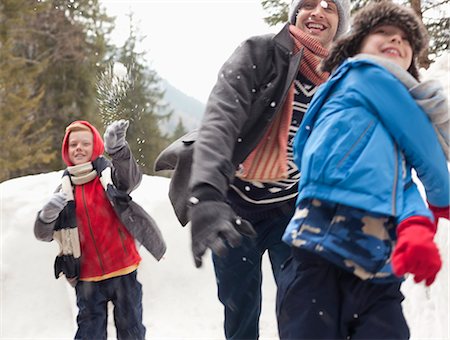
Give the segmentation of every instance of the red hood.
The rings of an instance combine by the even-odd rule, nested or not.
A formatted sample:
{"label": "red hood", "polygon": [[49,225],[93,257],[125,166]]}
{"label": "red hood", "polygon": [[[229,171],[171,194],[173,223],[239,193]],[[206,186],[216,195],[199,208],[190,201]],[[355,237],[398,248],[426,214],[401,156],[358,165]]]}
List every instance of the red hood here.
{"label": "red hood", "polygon": [[62,157],[67,166],[75,165],[69,160],[68,149],[68,141],[70,133],[67,129],[69,127],[73,124],[77,123],[78,124],[82,124],[86,126],[90,129],[93,134],[93,151],[91,161],[95,160],[97,158],[104,153],[104,144],[101,136],[97,129],[87,121],[74,121],[66,128],[66,133],[63,140],[62,145]]}

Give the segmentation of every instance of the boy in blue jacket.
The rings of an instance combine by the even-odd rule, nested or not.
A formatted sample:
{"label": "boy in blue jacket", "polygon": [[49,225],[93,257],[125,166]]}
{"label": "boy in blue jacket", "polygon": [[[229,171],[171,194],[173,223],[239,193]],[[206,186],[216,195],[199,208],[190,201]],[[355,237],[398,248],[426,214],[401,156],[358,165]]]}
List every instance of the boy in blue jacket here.
{"label": "boy in blue jacket", "polygon": [[[301,172],[296,211],[282,239],[293,247],[292,258],[285,263],[277,298],[277,314],[281,339],[409,339],[409,330],[401,308],[402,295],[399,289],[405,273],[412,273],[416,282],[425,281],[426,286],[432,284],[441,266],[439,251],[433,240],[438,218],[449,218],[449,175],[447,167],[445,143],[441,146],[431,123],[424,111],[432,117],[436,110],[441,110],[448,122],[448,110],[443,94],[426,87],[418,88],[418,74],[415,59],[428,44],[427,35],[422,23],[410,9],[385,1],[371,4],[358,12],[354,19],[351,33],[336,42],[323,64],[324,71],[333,71],[332,78],[317,91],[294,140],[294,159]],[[410,175],[413,167],[425,187],[429,209],[428,209]],[[448,144],[448,134],[441,139]]]}

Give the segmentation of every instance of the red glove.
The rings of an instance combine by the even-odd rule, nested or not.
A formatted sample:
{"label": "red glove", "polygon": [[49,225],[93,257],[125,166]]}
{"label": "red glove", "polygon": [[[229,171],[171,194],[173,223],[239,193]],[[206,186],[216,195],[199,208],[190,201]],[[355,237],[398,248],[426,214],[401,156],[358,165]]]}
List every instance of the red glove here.
{"label": "red glove", "polygon": [[449,206],[445,207],[438,207],[431,205],[428,201],[429,208],[432,212],[434,216],[435,220],[435,222],[437,225],[439,217],[440,218],[444,218],[448,220],[450,220],[449,213],[450,208]]}
{"label": "red glove", "polygon": [[430,286],[434,281],[436,276],[440,269],[442,264],[438,249],[433,240],[436,230],[436,225],[428,218],[421,216],[412,216],[401,222],[397,227],[397,233],[398,239],[392,255],[392,265],[394,273],[398,276],[402,276],[407,273],[414,273],[414,281],[417,283],[425,279],[425,285]]}

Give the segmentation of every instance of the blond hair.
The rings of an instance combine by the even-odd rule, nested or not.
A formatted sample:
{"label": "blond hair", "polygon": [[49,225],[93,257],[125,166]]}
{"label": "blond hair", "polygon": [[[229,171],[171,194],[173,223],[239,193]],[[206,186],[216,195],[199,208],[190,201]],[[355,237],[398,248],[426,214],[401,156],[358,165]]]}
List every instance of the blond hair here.
{"label": "blond hair", "polygon": [[83,124],[76,122],[75,122],[66,127],[66,133],[77,131],[87,131],[92,133],[91,129],[87,126]]}

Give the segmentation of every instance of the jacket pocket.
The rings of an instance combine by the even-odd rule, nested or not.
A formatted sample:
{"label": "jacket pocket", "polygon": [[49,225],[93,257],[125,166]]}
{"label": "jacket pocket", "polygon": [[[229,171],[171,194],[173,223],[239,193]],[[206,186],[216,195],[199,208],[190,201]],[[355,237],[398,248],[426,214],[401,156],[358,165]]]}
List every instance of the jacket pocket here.
{"label": "jacket pocket", "polygon": [[355,160],[359,156],[366,145],[368,140],[369,140],[375,124],[374,121],[370,121],[360,133],[349,146],[345,154],[338,161],[336,165],[336,169],[343,169],[350,168],[354,164]]}
{"label": "jacket pocket", "polygon": [[330,186],[338,185],[352,175],[352,169],[357,169],[367,166],[359,161],[364,157],[368,159],[374,159],[373,155],[366,152],[371,145],[370,145],[373,134],[377,126],[376,120],[370,114],[360,110],[360,108],[350,108],[346,110],[337,111],[333,108],[324,111],[314,125],[302,151],[301,162],[302,177],[301,182],[306,183],[307,181],[323,183]]}
{"label": "jacket pocket", "polygon": [[188,147],[188,152],[192,153],[193,149],[193,145],[198,135],[198,130],[194,130],[189,132],[175,141],[171,144],[158,155],[154,163],[154,171],[156,172],[166,170],[174,170],[176,167],[181,153],[185,152]]}
{"label": "jacket pocket", "polygon": [[196,129],[189,132],[180,138],[183,144],[186,145],[190,145],[194,143],[198,137],[198,130]]}

